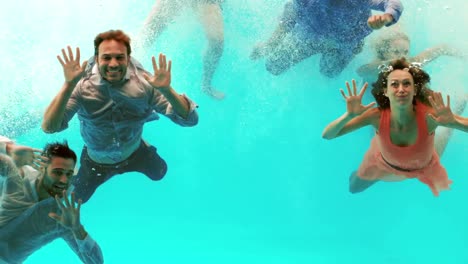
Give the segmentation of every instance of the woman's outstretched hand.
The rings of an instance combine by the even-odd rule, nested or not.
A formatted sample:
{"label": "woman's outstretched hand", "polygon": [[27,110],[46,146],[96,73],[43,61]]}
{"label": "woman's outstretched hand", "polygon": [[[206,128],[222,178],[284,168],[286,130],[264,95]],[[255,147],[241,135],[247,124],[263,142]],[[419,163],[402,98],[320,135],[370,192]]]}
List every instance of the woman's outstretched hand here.
{"label": "woman's outstretched hand", "polygon": [[352,82],[353,88],[351,89],[349,82],[346,82],[346,86],[348,91],[349,96],[347,96],[343,89],[339,89],[342,95],[346,101],[347,107],[347,114],[353,117],[361,115],[364,112],[375,105],[375,101],[365,106],[362,105],[362,98],[366,90],[367,90],[368,84],[367,82],[365,83],[358,94],[357,91],[356,81],[352,79]]}
{"label": "woman's outstretched hand", "polygon": [[450,97],[451,96],[447,95],[447,103],[445,106],[444,101],[442,95],[438,92],[434,92],[433,95],[428,98],[434,110],[434,114],[430,113],[427,115],[438,125],[450,127],[452,125],[456,123],[456,119],[451,110],[450,103]]}

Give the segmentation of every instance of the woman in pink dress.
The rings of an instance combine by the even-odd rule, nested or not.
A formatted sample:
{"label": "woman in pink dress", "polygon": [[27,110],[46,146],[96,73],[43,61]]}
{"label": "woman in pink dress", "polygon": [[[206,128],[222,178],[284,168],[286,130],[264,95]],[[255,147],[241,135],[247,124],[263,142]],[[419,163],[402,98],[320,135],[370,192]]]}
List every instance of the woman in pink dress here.
{"label": "woman in pink dress", "polygon": [[350,192],[355,193],[363,191],[379,180],[386,181],[399,181],[411,178],[416,178],[429,187],[434,195],[438,196],[440,191],[448,189],[452,181],[448,179],[446,170],[440,163],[438,155],[434,148],[434,136],[437,126],[443,126],[468,132],[468,119],[453,114],[450,107],[450,99],[448,95],[446,105],[441,94],[430,90],[427,86],[430,80],[429,75],[421,69],[419,64],[410,64],[405,59],[393,60],[389,65],[382,65],[377,81],[373,85],[372,93],[379,107],[374,108],[375,102],[363,107],[361,100],[367,88],[367,82],[358,94],[355,81],[352,82],[353,88],[347,83],[348,96],[342,89],[341,92],[347,103],[347,112],[328,125],[323,132],[323,138],[332,139],[371,124],[376,129],[376,134],[366,155],[358,170],[352,173],[350,177]]}

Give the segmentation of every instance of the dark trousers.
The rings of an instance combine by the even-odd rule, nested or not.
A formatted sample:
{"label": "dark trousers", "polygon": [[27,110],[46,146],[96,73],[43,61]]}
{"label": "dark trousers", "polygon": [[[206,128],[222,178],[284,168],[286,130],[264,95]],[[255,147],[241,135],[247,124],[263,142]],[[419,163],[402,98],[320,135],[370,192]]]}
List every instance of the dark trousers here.
{"label": "dark trousers", "polygon": [[114,164],[100,164],[92,161],[88,155],[86,146],[83,148],[80,159],[81,165],[78,173],[73,180],[74,190],[76,199],[81,199],[83,203],[87,202],[98,187],[115,175],[130,172],[141,172],[154,181],[161,180],[167,172],[167,163],[158,155],[155,147],[148,145],[142,141],[138,149],[127,159],[121,162]]}

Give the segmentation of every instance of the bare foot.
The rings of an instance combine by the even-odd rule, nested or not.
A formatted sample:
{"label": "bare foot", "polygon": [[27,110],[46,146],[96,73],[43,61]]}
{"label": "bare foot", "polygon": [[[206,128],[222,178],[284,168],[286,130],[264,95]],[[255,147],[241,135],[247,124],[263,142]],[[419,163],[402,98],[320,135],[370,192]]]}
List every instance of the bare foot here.
{"label": "bare foot", "polygon": [[222,92],[217,90],[210,86],[203,86],[202,91],[213,98],[217,100],[223,100],[225,96],[226,95]]}

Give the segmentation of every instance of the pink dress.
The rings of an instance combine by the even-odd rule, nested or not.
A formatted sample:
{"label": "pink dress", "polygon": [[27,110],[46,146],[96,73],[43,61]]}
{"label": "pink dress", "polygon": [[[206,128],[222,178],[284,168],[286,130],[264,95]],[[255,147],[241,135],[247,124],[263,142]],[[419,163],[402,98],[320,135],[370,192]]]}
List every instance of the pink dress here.
{"label": "pink dress", "polygon": [[403,147],[395,145],[391,142],[390,133],[390,109],[386,109],[381,112],[380,126],[379,131],[372,140],[370,148],[366,154],[362,163],[359,168],[357,173],[358,177],[367,180],[378,180],[390,175],[402,176],[408,178],[416,178],[423,183],[429,186],[435,196],[439,196],[439,191],[449,189],[452,181],[448,179],[447,173],[444,167],[440,164],[439,157],[436,152],[434,146],[434,132],[429,136],[426,120],[426,106],[421,103],[416,103],[416,115],[418,131],[417,141],[412,145]]}

